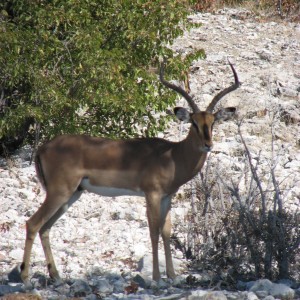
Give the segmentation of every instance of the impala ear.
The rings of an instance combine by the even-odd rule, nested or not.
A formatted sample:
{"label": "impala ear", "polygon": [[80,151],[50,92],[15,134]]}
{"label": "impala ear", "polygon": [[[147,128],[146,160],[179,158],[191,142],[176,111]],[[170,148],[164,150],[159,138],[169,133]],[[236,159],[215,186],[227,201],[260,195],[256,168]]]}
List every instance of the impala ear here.
{"label": "impala ear", "polygon": [[174,109],[174,113],[179,120],[182,121],[189,122],[190,120],[190,114],[185,108],[181,107],[175,107]]}
{"label": "impala ear", "polygon": [[225,121],[230,119],[235,115],[236,109],[235,107],[228,107],[226,108],[220,109],[220,110],[215,113],[214,112],[215,121],[222,120],[224,120]]}

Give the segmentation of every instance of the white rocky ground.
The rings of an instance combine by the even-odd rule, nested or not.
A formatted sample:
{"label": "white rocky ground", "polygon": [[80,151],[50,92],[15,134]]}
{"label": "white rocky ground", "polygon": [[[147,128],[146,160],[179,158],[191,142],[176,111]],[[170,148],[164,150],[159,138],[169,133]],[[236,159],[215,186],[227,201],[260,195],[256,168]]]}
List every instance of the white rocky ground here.
{"label": "white rocky ground", "polygon": [[[187,53],[195,49],[204,48],[208,59],[195,62],[192,67],[190,82],[192,92],[200,106],[204,108],[214,94],[233,80],[227,62],[227,57],[234,63],[242,83],[241,88],[227,96],[221,105],[238,107],[238,120],[243,120],[242,131],[253,156],[258,155],[259,151],[267,169],[271,153],[271,126],[274,130],[274,145],[277,162],[276,172],[279,181],[284,180],[285,193],[284,198],[292,209],[299,208],[300,188],[300,133],[299,129],[300,113],[300,25],[286,22],[272,22],[256,20],[248,11],[227,9],[214,14],[197,14],[190,17],[192,22],[203,23],[202,27],[193,30],[177,40],[174,50]],[[134,276],[141,273],[136,270],[140,259],[144,264],[142,274],[149,278],[151,273],[150,250],[151,249],[143,198],[133,197],[105,198],[90,194],[84,194],[81,198],[55,226],[52,231],[51,241],[59,270],[66,283],[61,287],[43,286],[43,274],[47,274],[43,252],[39,240],[35,242],[32,255],[32,271],[36,287],[34,291],[44,299],[64,299],[68,297],[85,296],[84,299],[96,299],[101,296],[110,299],[126,298],[141,299],[258,299],[271,300],[277,298],[285,299],[300,298],[299,291],[289,289],[286,285],[277,286],[268,281],[258,282],[248,291],[241,292],[213,291],[187,288],[183,282],[188,273],[182,252],[174,249],[177,273],[181,275],[172,287],[167,281],[158,286],[148,281],[141,283],[137,294],[126,295],[124,291],[133,288],[131,281]],[[22,289],[19,285],[7,285],[7,275],[13,267],[22,261],[25,233],[25,222],[35,211],[44,199],[44,194],[35,176],[34,166],[29,166],[30,150],[22,149],[11,161],[0,159],[0,295]],[[237,127],[234,120],[216,126],[214,132],[215,148],[210,158],[216,162],[221,161],[221,166],[229,172],[228,177],[234,176],[233,167],[239,164],[238,157],[242,147],[237,135]],[[191,206],[187,198],[186,201],[174,201],[173,212],[173,225],[186,223],[185,216]],[[179,125],[174,122],[169,130],[161,135],[172,140],[180,140]],[[183,125],[185,135],[188,126]],[[184,188],[179,192],[184,196]],[[180,104],[185,105],[181,99]]]}

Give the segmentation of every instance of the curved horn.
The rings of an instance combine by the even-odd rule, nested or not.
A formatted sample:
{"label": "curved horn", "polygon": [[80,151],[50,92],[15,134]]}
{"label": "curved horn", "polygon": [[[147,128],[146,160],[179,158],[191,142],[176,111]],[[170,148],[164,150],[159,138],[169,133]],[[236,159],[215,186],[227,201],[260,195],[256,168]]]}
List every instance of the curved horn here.
{"label": "curved horn", "polygon": [[215,106],[225,95],[233,91],[239,87],[240,85],[239,79],[235,69],[230,61],[228,61],[231,68],[234,76],[235,82],[234,84],[226,88],[220,92],[213,98],[211,102],[208,106],[206,110],[206,112],[208,112],[212,113]]}
{"label": "curved horn", "polygon": [[194,101],[192,96],[189,95],[184,89],[179,86],[176,85],[169,82],[164,79],[164,63],[162,62],[160,66],[160,80],[162,83],[162,84],[178,93],[184,97],[187,101],[191,108],[194,113],[200,112],[200,110]]}

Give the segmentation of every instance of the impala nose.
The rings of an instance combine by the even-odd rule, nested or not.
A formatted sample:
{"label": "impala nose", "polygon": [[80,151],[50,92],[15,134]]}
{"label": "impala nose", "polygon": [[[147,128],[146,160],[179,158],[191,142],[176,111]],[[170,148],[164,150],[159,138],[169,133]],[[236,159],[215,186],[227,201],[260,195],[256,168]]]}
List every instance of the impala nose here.
{"label": "impala nose", "polygon": [[212,145],[205,144],[204,149],[206,152],[210,152],[212,148]]}

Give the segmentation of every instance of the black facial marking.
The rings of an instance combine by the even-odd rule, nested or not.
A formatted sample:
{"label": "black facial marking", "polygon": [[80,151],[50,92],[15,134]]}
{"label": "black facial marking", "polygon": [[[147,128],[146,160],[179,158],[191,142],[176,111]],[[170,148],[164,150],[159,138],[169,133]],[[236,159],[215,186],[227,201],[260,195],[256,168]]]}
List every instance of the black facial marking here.
{"label": "black facial marking", "polygon": [[204,123],[203,128],[204,137],[207,141],[208,140],[210,139],[208,126],[205,124]]}
{"label": "black facial marking", "polygon": [[192,124],[196,130],[199,136],[199,129],[197,124],[192,118]]}

